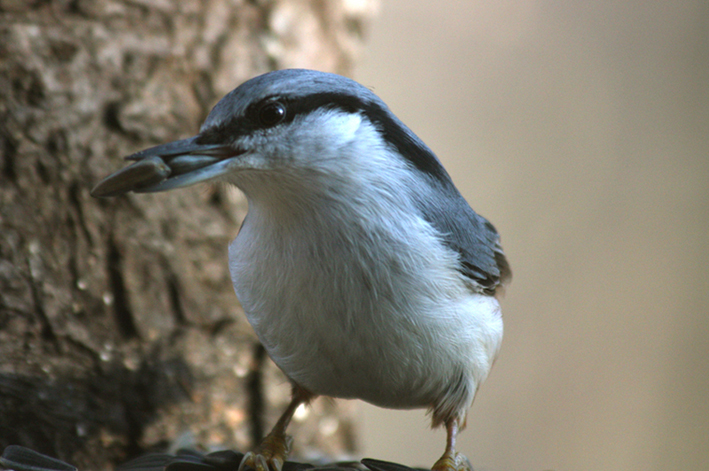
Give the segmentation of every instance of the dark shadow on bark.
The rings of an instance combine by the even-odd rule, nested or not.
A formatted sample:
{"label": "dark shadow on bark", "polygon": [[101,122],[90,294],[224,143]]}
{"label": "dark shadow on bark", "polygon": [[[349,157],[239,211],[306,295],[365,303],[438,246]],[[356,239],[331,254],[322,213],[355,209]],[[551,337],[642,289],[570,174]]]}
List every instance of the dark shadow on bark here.
{"label": "dark shadow on bark", "polygon": [[182,358],[174,358],[158,363],[145,363],[133,372],[117,363],[104,371],[78,378],[60,378],[54,379],[6,374],[0,374],[0,401],[2,409],[13,413],[0,415],[0,448],[19,443],[43,453],[63,459],[68,459],[81,450],[88,444],[108,435],[127,437],[127,442],[122,442],[122,447],[108,452],[116,457],[135,456],[144,451],[139,444],[144,428],[150,424],[160,409],[189,399],[193,383],[193,375]]}

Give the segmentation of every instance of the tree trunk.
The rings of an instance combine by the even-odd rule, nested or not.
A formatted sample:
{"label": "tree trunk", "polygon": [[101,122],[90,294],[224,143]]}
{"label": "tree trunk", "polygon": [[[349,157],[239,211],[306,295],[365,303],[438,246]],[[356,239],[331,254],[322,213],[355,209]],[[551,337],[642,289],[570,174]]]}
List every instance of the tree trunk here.
{"label": "tree trunk", "polygon": [[[105,469],[138,453],[174,442],[190,446],[247,449],[254,444],[284,407],[289,392],[285,380],[265,356],[243,316],[229,280],[226,259],[227,242],[235,236],[247,206],[240,194],[230,188],[204,185],[167,194],[129,196],[106,200],[91,199],[88,191],[101,178],[124,165],[121,157],[146,147],[195,134],[214,102],[245,79],[271,69],[299,66],[347,74],[359,49],[363,29],[376,6],[374,1],[258,0],[0,0],[0,449],[16,443],[90,469]],[[326,401],[315,401],[316,412],[292,424],[298,451],[311,446],[326,454],[352,450],[351,418]]]}

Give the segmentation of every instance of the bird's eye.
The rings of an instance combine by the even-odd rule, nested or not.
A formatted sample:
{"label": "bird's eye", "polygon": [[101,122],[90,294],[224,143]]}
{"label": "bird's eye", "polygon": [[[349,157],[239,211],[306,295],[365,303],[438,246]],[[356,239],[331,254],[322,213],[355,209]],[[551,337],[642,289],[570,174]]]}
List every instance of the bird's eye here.
{"label": "bird's eye", "polygon": [[267,126],[274,126],[283,120],[286,115],[286,108],[281,102],[270,102],[261,107],[258,113],[258,117],[261,124]]}

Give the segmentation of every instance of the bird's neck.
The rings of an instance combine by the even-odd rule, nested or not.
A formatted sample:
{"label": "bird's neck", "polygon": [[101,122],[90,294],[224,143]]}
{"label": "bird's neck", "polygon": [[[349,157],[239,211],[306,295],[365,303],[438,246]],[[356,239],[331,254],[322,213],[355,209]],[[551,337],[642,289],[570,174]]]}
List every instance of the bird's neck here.
{"label": "bird's neck", "polygon": [[256,216],[260,219],[271,221],[283,227],[293,224],[301,225],[321,219],[328,213],[341,211],[344,201],[342,193],[348,185],[344,184],[338,189],[330,188],[326,182],[332,181],[313,172],[277,172],[270,171],[244,175],[236,183],[246,196],[252,218]]}

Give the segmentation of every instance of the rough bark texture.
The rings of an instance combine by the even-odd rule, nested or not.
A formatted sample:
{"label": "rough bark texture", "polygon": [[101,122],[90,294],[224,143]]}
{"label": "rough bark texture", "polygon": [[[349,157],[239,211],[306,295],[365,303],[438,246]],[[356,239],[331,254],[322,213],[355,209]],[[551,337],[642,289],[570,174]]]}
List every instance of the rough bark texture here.
{"label": "rough bark texture", "polygon": [[[274,421],[287,400],[288,385],[262,353],[233,293],[226,265],[226,248],[247,208],[241,196],[229,188],[201,186],[168,194],[131,196],[99,201],[88,196],[93,183],[123,165],[122,157],[145,147],[194,134],[214,102],[245,79],[271,69],[297,66],[347,73],[360,45],[362,29],[376,5],[371,1],[278,0],[268,1],[210,0],[0,0],[0,448],[18,443],[89,469],[105,469],[138,453],[174,442],[195,446],[248,448]],[[326,400],[314,403],[315,412],[293,424],[297,451],[343,452],[352,449],[351,420]]]}

